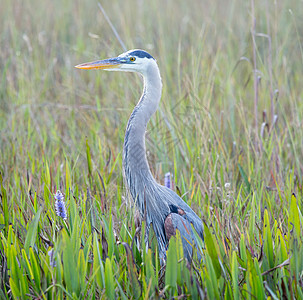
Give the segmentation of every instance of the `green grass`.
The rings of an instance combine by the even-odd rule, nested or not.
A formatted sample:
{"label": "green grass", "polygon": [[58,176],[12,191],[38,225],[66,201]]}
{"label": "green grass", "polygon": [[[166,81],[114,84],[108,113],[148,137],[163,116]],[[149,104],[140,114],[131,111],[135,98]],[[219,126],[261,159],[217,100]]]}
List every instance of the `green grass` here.
{"label": "green grass", "polygon": [[[197,248],[204,253],[201,265],[196,260],[189,268],[183,259],[179,236],[171,241],[165,270],[161,268],[154,239],[150,250],[146,254],[143,240],[139,238],[140,251],[135,242],[134,208],[129,204],[122,175],[122,146],[127,120],[141,92],[142,84],[140,78],[133,74],[79,71],[73,67],[80,63],[119,54],[123,51],[95,2],[55,1],[4,1],[0,5],[0,172],[0,235],[1,299],[43,299],[140,298],[205,297],[209,299],[273,299],[290,298],[303,299],[302,191],[303,155],[303,90],[302,86],[303,60],[302,44],[303,8],[299,1],[255,1],[254,12],[249,1],[160,1],[103,1],[103,6],[127,47],[147,49],[157,60],[161,71],[164,87],[160,108],[149,124],[147,135],[148,158],[152,172],[158,181],[163,183],[165,172],[173,172],[174,187],[205,222],[205,243]],[[66,221],[56,216],[54,195],[58,188],[64,193],[69,216]],[[254,29],[252,15],[256,20]]]}

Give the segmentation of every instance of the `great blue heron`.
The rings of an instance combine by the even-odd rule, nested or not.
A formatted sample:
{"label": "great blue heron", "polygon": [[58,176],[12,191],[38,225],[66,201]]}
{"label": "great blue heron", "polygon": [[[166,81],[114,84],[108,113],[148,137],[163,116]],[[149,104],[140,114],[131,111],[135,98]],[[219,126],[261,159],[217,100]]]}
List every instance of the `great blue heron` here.
{"label": "great blue heron", "polygon": [[150,170],[146,156],[145,143],[145,135],[147,124],[151,117],[157,110],[161,96],[162,90],[162,82],[158,66],[155,59],[146,51],[135,49],[124,53],[116,57],[77,65],[76,68],[83,69],[101,69],[111,71],[124,71],[140,73],[143,77],[144,83],[143,93],[138,103],[134,109],[129,119],[126,129],[123,151],[123,166],[125,178],[131,195],[142,217],[146,216],[146,231],[145,240],[148,248],[148,237],[150,226],[152,224],[158,243],[160,260],[164,262],[166,258],[166,250],[170,237],[176,233],[177,228],[180,232],[185,256],[189,261],[192,256],[192,245],[197,243],[193,228],[197,231],[198,235],[203,239],[203,225],[201,220],[196,214],[175,192],[168,188],[157,183]]}

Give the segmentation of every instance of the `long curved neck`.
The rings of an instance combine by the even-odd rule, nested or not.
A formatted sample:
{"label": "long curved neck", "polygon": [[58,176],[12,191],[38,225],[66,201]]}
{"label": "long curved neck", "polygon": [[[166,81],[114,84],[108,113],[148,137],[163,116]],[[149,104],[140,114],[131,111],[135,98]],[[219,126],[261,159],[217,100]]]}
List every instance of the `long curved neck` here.
{"label": "long curved neck", "polygon": [[[145,187],[143,182],[155,181],[151,173],[146,156],[145,139],[145,135],[147,124],[151,117],[156,112],[161,97],[162,85],[160,74],[156,62],[153,62],[143,76],[144,82],[144,87],[142,96],[133,111],[128,122],[126,130],[123,151],[123,164],[125,176],[133,199],[141,202]],[[140,203],[140,207],[144,204]]]}

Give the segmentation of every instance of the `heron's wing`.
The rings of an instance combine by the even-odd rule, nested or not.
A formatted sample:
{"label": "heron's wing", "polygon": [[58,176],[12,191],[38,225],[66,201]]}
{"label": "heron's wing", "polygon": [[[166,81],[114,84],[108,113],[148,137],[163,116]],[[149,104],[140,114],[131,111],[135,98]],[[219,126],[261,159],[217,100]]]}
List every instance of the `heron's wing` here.
{"label": "heron's wing", "polygon": [[[192,259],[193,251],[193,245],[197,245],[197,242],[191,226],[190,222],[187,220],[182,216],[177,213],[171,213],[166,218],[164,227],[167,238],[170,239],[172,235],[175,235],[177,229],[180,233],[181,237],[183,246],[184,256],[186,258],[190,261]],[[201,257],[201,256],[199,252],[198,253],[198,258],[200,261]]]}
{"label": "heron's wing", "polygon": [[166,189],[166,194],[170,196],[167,199],[168,205],[170,208],[170,212],[173,213],[180,215],[180,216],[191,224],[192,224],[195,229],[200,237],[204,240],[203,229],[203,224],[201,220],[193,210],[172,190],[165,187],[162,187]]}

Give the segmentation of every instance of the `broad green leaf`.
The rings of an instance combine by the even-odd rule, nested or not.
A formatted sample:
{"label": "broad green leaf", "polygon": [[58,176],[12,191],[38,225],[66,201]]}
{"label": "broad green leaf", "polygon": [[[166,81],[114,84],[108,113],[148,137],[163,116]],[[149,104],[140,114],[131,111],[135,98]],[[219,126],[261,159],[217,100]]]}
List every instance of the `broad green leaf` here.
{"label": "broad green leaf", "polygon": [[248,252],[248,261],[247,259],[248,265],[247,263],[246,281],[249,287],[248,291],[253,295],[257,295],[260,300],[265,298],[265,296],[263,288],[263,281],[261,276],[257,276],[259,272],[257,272],[256,268],[259,269],[258,263],[257,259],[253,260],[249,254]]}
{"label": "broad green leaf", "polygon": [[45,164],[44,177],[45,183],[47,187],[49,187],[51,182],[50,174],[49,165],[48,167],[48,162],[46,161],[43,163]]}
{"label": "broad green leaf", "polygon": [[25,261],[28,268],[29,273],[31,280],[34,280],[34,276],[33,272],[32,267],[29,261],[26,253],[24,249],[22,249],[22,256]]}
{"label": "broad green leaf", "polygon": [[264,248],[264,252],[267,258],[268,262],[268,266],[269,268],[273,268],[274,266],[274,259],[273,246],[272,235],[270,227],[268,212],[267,208],[266,210],[265,208],[264,215],[264,221],[263,232]]}
{"label": "broad green leaf", "polygon": [[39,290],[41,289],[41,285],[40,267],[37,261],[32,247],[29,250],[29,254],[30,262],[32,266],[33,273],[35,282],[35,284]]}
{"label": "broad green leaf", "polygon": [[63,268],[64,280],[66,284],[67,288],[68,291],[72,293],[73,292],[79,295],[80,291],[80,284],[79,279],[80,275],[77,269],[77,253],[78,249],[74,249],[71,237],[70,237],[65,229],[63,229],[62,232],[62,236],[63,242],[62,246],[63,254]]}
{"label": "broad green leaf", "polygon": [[[177,265],[177,284],[181,286],[182,286],[183,282],[183,277],[182,270],[184,273],[183,269],[185,260],[184,262],[184,258],[182,241],[180,232],[178,231],[180,230],[176,230],[176,236],[175,234],[176,240],[176,248],[175,248],[177,256],[176,257],[178,262]],[[178,261],[182,260],[181,261],[181,262]]]}
{"label": "broad green leaf", "polygon": [[22,275],[19,278],[19,284],[21,292],[22,298],[25,299],[26,299],[29,292],[28,280],[26,276],[24,276],[24,270],[23,266],[21,266],[19,274]]}
{"label": "broad green leaf", "polygon": [[229,282],[226,282],[225,292],[224,295],[224,299],[228,300],[230,299],[236,299],[238,298],[233,298],[232,295],[233,295],[232,290],[232,289]]}
{"label": "broad green leaf", "polygon": [[299,240],[294,239],[291,244],[291,251],[290,264],[290,268],[292,275],[292,276],[295,280],[292,281],[292,284],[295,285],[297,281],[300,277],[300,274],[302,274],[303,266],[302,251],[299,246],[298,241]]}
{"label": "broad green leaf", "polygon": [[80,249],[79,251],[77,265],[78,273],[80,274],[79,278],[80,280],[81,288],[83,289],[85,285],[85,281],[86,267],[86,263],[85,261],[83,249]]}
{"label": "broad green leaf", "polygon": [[[255,200],[255,194],[253,194],[253,197],[251,203],[250,219],[249,222],[249,235],[250,239],[254,240],[253,239],[255,230],[256,215],[255,214],[255,203],[254,198]],[[252,243],[251,240],[250,243]]]}
{"label": "broad green leaf", "polygon": [[233,251],[232,256],[232,275],[233,293],[233,299],[239,299],[240,296],[238,283],[239,279],[238,265],[237,256],[235,251]]}
{"label": "broad green leaf", "polygon": [[288,229],[289,227],[289,233],[295,237],[296,237],[300,238],[301,234],[300,222],[299,211],[295,194],[292,194],[290,203],[289,216]]}
{"label": "broad green leaf", "polygon": [[16,249],[14,245],[11,245],[9,248],[9,254],[8,254],[10,259],[9,260],[10,264],[8,266],[10,270],[10,276],[16,281],[20,279],[18,278],[24,275],[20,273],[20,269],[19,267],[17,253]]}
{"label": "broad green leaf", "polygon": [[145,266],[146,277],[146,281],[149,282],[151,279],[151,289],[154,290],[154,289],[157,285],[157,279],[155,275],[155,272],[154,267],[152,263],[152,254],[151,249],[148,249],[148,253],[147,251],[146,256],[144,267]]}
{"label": "broad green leaf", "polygon": [[253,261],[254,265],[254,269],[256,273],[256,277],[254,278],[256,289],[256,294],[254,295],[258,295],[258,298],[261,299],[265,299],[266,297],[264,287],[263,280],[260,269],[259,264],[259,263],[256,257],[255,257]]}
{"label": "broad green leaf", "polygon": [[1,190],[0,188],[1,194],[2,197],[1,197],[3,214],[4,218],[4,223],[6,230],[7,231],[8,231],[9,225],[10,216],[9,215],[9,209],[7,195],[6,190],[3,185],[2,179],[2,175],[0,171],[0,184]]}
{"label": "broad green leaf", "polygon": [[214,267],[213,266],[212,260],[210,256],[207,252],[205,255],[206,269],[206,279],[207,293],[209,297],[209,299],[220,299],[220,297],[218,289],[218,282]]}
{"label": "broad green leaf", "polygon": [[[21,293],[19,289],[17,283],[16,285],[16,281],[11,278],[9,278],[9,282],[12,294],[14,299],[20,299]],[[18,283],[18,279],[16,279],[17,281]]]}
{"label": "broad green leaf", "polygon": [[165,285],[168,286],[175,288],[177,287],[177,266],[178,262],[177,255],[177,251],[176,247],[177,245],[175,235],[170,238],[167,254],[167,261],[165,275]]}
{"label": "broad green leaf", "polygon": [[240,252],[241,258],[245,265],[246,268],[247,260],[247,255],[245,241],[244,236],[245,235],[241,234],[240,245]]}
{"label": "broad green leaf", "polygon": [[277,231],[276,236],[275,248],[281,250],[277,253],[276,254],[279,258],[280,256],[280,260],[276,260],[276,264],[279,264],[286,260],[288,257],[287,250],[283,235],[282,234],[280,229],[278,227]]}
{"label": "broad green leaf", "polygon": [[112,268],[110,259],[108,258],[107,257],[105,264],[105,291],[108,299],[115,299],[115,282],[114,280]]}
{"label": "broad green leaf", "polygon": [[37,232],[38,225],[40,217],[40,215],[42,211],[42,207],[39,207],[39,208],[32,221],[28,228],[28,229],[24,245],[25,252],[26,250],[27,254],[29,250],[29,247],[33,247],[35,243]]}
{"label": "broad green leaf", "polygon": [[108,231],[108,237],[107,235],[108,239],[107,238],[108,242],[108,256],[111,257],[112,257],[113,254],[115,249],[114,250],[115,246],[115,238],[112,226],[113,224],[112,216],[110,216]]}
{"label": "broad green leaf", "polygon": [[102,260],[102,257],[100,253],[100,245],[96,232],[94,232],[93,254],[94,259],[93,262],[93,268],[94,272],[96,275],[96,279],[97,283],[101,289],[103,289],[105,285],[104,272],[104,268]]}
{"label": "broad green leaf", "polygon": [[217,278],[219,278],[221,274],[221,268],[219,262],[219,257],[217,249],[214,242],[213,237],[207,225],[205,223],[204,225],[205,239],[205,243],[207,251],[212,261],[212,264],[216,273]]}

